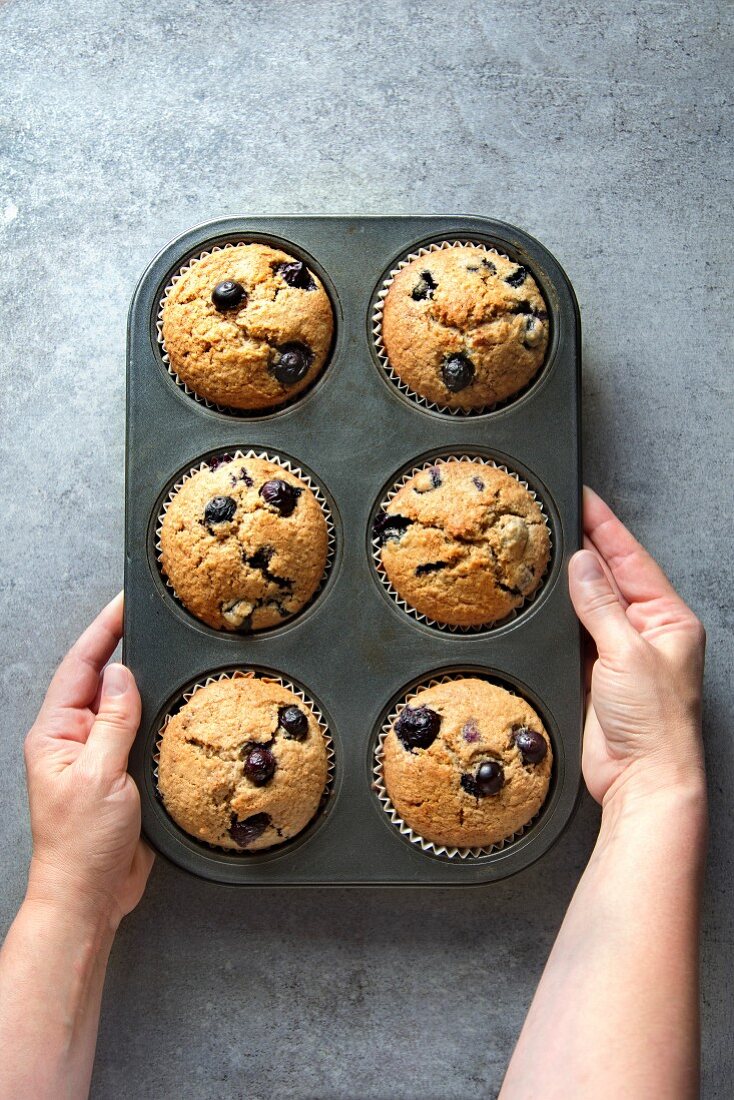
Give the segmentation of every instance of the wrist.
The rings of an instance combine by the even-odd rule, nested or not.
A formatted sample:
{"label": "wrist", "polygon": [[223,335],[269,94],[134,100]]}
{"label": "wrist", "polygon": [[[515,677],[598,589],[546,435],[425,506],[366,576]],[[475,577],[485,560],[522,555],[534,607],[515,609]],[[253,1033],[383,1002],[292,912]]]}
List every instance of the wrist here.
{"label": "wrist", "polygon": [[120,921],[120,916],[112,899],[86,882],[80,881],[67,872],[59,873],[34,856],[31,862],[24,904],[39,914],[46,914],[61,927],[77,930],[81,936],[104,942],[108,937],[111,943]]}
{"label": "wrist", "polygon": [[84,982],[84,976],[100,968],[105,969],[115,936],[115,927],[102,915],[68,910],[58,903],[50,902],[27,894],[22,903],[16,919],[26,930],[31,939],[46,953],[50,951],[54,957],[72,959],[79,980]]}
{"label": "wrist", "polygon": [[640,770],[634,773],[630,767],[608,790],[602,802],[601,837],[607,837],[619,833],[636,834],[647,839],[653,832],[659,837],[669,836],[681,843],[684,838],[705,840],[707,824],[707,794],[703,768],[683,769],[679,772],[671,770],[664,776],[658,771],[653,779]]}

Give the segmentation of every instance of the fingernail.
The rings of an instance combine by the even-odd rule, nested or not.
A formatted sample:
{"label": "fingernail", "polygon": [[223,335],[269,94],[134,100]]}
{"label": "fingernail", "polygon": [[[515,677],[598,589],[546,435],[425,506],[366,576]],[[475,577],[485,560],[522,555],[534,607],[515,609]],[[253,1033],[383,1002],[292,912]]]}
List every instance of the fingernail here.
{"label": "fingernail", "polygon": [[604,577],[604,572],[598,559],[592,551],[581,551],[575,560],[574,569],[578,580],[584,583],[591,583],[596,582]]}
{"label": "fingernail", "polygon": [[103,695],[109,697],[122,695],[128,690],[130,679],[127,669],[122,664],[112,664],[106,667],[104,672],[102,689]]}

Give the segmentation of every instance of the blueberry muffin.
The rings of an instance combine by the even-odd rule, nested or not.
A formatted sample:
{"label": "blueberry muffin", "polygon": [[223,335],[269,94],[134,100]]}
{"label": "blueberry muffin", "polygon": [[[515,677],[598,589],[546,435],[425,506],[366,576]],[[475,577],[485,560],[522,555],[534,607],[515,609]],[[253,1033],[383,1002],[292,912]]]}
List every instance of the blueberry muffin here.
{"label": "blueberry muffin", "polygon": [[159,749],[158,787],[164,806],[174,821],[192,837],[226,849],[254,851],[271,847],[296,835],[307,825],[317,811],[326,786],[328,770],[326,741],[320,726],[304,701],[279,683],[265,679],[243,677],[211,683],[197,690],[166,726]]}
{"label": "blueberry muffin", "polygon": [[302,609],[315,593],[323,577],[327,559],[328,535],[325,514],[313,492],[302,480],[275,462],[257,458],[224,458],[188,478],[170,502],[163,518],[160,537],[162,569],[182,603],[199,619],[218,630],[249,632],[279,625]]}
{"label": "blueberry muffin", "polygon": [[540,507],[528,491],[516,478],[488,464],[459,460],[441,462],[412,476],[375,518],[374,534],[380,545],[381,563],[392,586],[405,601],[422,614],[442,624],[466,627],[485,625],[502,620],[538,589],[548,565],[550,554],[550,535]]}
{"label": "blueberry muffin", "polygon": [[309,385],[321,372],[328,356],[333,334],[333,316],[329,297],[317,276],[301,261],[268,245],[253,243],[217,251],[195,262],[168,294],[163,309],[162,336],[172,369],[196,394],[220,405],[248,411],[282,405]]}
{"label": "blueberry muffin", "polygon": [[491,846],[513,835],[537,815],[547,795],[552,767],[552,752],[549,737],[538,715],[528,703],[502,688],[470,676],[421,690],[401,709],[384,742],[383,777],[389,797],[399,816],[421,837],[438,845],[466,848]]}
{"label": "blueberry muffin", "polygon": [[415,259],[397,273],[386,296],[382,324],[382,340],[392,369],[413,391],[439,406],[468,409],[491,405],[508,398],[526,386],[542,366],[547,346],[549,327],[545,302],[531,274],[522,266],[492,251],[469,245],[438,250]]}

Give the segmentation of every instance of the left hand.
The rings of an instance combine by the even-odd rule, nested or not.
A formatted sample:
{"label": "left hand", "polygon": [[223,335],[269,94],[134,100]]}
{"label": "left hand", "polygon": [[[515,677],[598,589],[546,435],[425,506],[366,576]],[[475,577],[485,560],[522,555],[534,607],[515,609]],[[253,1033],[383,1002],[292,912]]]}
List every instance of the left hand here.
{"label": "left hand", "polygon": [[140,801],[138,791],[127,770],[128,755],[140,721],[140,700],[133,676],[122,663],[104,667],[122,635],[123,601],[121,593],[104,609],[67,654],[53,678],[37,719],[25,740],[25,753],[33,839],[33,854],[29,876],[28,899],[59,906],[76,917],[107,921],[114,929],[141,899],[153,861],[153,854],[140,838]]}

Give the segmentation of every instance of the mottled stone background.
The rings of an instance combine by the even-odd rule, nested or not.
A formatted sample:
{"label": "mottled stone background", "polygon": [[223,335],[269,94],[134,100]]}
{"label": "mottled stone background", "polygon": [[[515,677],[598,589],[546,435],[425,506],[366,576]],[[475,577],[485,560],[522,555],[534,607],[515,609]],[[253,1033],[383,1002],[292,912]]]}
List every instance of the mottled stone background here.
{"label": "mottled stone background", "polygon": [[[558,255],[576,286],[584,320],[584,431],[586,474],[657,556],[709,628],[706,734],[711,779],[712,835],[704,930],[704,1096],[730,1095],[734,820],[731,810],[734,753],[728,699],[732,664],[731,261],[731,6],[717,0],[595,3],[584,0],[297,2],[90,0],[7,0],[0,8],[0,67],[4,101],[0,128],[0,409],[0,547],[2,740],[0,744],[2,927],[6,928],[22,896],[30,844],[20,747],[54,665],[96,609],[120,587],[122,575],[125,321],[129,297],[148,259],[174,234],[214,215],[248,212],[465,212],[490,214],[525,227]],[[553,938],[593,842],[598,814],[587,800],[561,844],[539,865],[495,888],[470,892],[226,892],[158,864],[144,902],[120,931],[108,977],[93,1089],[94,1098],[470,1099],[495,1093]]]}

